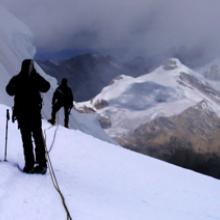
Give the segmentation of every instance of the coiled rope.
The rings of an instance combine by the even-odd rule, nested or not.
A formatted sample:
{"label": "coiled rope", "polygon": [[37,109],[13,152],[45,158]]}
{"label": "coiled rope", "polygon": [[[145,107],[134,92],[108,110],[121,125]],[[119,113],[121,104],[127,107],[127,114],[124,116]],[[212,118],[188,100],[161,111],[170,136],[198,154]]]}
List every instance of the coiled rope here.
{"label": "coiled rope", "polygon": [[72,220],[72,218],[69,210],[67,206],[65,198],[61,190],[56,176],[55,173],[52,163],[50,158],[49,153],[53,147],[54,146],[57,135],[58,130],[58,126],[57,126],[53,136],[53,139],[50,147],[48,152],[46,141],[46,130],[50,129],[49,128],[44,130],[44,137],[45,135],[44,141],[45,151],[47,159],[47,161],[49,172],[53,185],[55,189],[59,195],[61,199],[62,203],[63,206],[67,216],[67,220]]}

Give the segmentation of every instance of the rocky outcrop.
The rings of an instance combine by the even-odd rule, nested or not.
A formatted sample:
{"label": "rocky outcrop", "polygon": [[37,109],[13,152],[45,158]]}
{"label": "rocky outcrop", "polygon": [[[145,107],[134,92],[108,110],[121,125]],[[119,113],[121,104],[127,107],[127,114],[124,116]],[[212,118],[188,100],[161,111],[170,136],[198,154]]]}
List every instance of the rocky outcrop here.
{"label": "rocky outcrop", "polygon": [[207,103],[204,100],[195,106],[191,107],[178,115],[170,117],[160,117],[148,123],[142,125],[127,135],[116,139],[121,145],[132,150],[152,156],[178,165],[195,170],[218,177],[220,177],[220,170],[215,166],[220,165],[220,118],[215,114]]}
{"label": "rocky outcrop", "polygon": [[180,75],[179,79],[179,83],[182,84],[186,85],[184,86],[190,85],[192,89],[193,88],[196,89],[202,93],[206,96],[213,100],[219,104],[220,104],[220,92],[215,89],[209,84],[206,82],[200,80],[192,75],[187,74],[182,72]]}

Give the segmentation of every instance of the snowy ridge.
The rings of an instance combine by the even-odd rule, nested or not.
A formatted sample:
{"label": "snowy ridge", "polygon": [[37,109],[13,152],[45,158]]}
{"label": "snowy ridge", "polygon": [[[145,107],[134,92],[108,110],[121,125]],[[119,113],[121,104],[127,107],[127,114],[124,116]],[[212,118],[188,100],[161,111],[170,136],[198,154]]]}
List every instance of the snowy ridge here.
{"label": "snowy ridge", "polygon": [[[187,68],[187,67],[180,63],[180,61],[176,59],[171,59],[164,65],[158,68],[152,72],[142,76],[138,77],[133,77],[124,75],[120,75],[122,76],[116,78],[112,83],[112,84],[104,88],[93,100],[94,102],[98,99],[111,100],[121,96],[130,86],[135,83],[143,83],[147,81],[154,82],[162,85],[167,86],[177,87],[177,80],[180,75],[181,72],[189,73],[192,71]],[[169,68],[170,63],[168,62],[176,62],[176,66],[170,69]]]}
{"label": "snowy ridge", "polygon": [[[220,215],[219,207],[220,185],[219,181],[145,156],[126,150],[122,148],[102,141],[78,131],[66,129],[60,126],[58,130],[56,141],[50,155],[60,184],[73,218],[80,220],[110,220],[114,219],[123,220],[146,220],[146,218],[158,220],[193,220],[197,219],[201,220],[218,219]],[[60,200],[53,188],[48,174],[45,176],[23,174],[15,167],[8,163],[1,162],[0,171],[1,176],[0,183],[0,201],[1,219],[18,220],[26,220],[30,219],[37,220],[45,220],[52,219],[56,220],[65,219],[65,214],[62,208]],[[8,157],[9,162],[18,162],[22,167],[23,163],[22,147],[19,132],[16,125],[9,123],[9,133],[10,137],[8,145],[9,148]],[[47,135],[47,145],[50,146],[55,129],[54,127],[46,131]],[[1,105],[0,108],[0,120],[4,121],[6,107]],[[43,126],[46,130],[50,125],[44,121]],[[1,143],[4,143],[4,138],[2,134],[0,137]],[[1,122],[0,129],[4,131],[4,124]]]}

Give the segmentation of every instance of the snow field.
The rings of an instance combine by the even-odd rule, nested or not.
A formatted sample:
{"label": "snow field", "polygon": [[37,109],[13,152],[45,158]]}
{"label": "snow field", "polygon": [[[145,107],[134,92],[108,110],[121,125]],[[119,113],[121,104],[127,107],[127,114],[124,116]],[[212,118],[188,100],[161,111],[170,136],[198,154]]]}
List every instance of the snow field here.
{"label": "snow field", "polygon": [[[220,190],[220,183],[218,180],[177,167],[164,162],[129,151],[113,144],[107,143],[85,134],[77,130],[70,130],[59,125],[55,142],[50,154],[55,171],[62,190],[64,194],[73,219],[80,220],[143,220],[147,219],[156,220],[193,220],[198,219],[203,220],[216,219],[220,218],[219,202]],[[54,219],[65,219],[65,214],[59,197],[53,188],[48,172],[45,176],[37,175],[28,175],[22,173],[10,163],[0,162],[0,208],[1,214],[0,219],[23,219],[39,219],[43,220]],[[23,165],[23,155],[19,132],[15,124],[10,123],[9,126],[8,161]],[[47,145],[50,147],[56,127],[46,130],[47,138]],[[4,121],[6,106],[0,106],[0,118],[3,123]],[[1,134],[0,138],[3,149],[4,138],[4,123],[0,124]],[[50,127],[49,123],[44,122],[44,128],[46,129]]]}

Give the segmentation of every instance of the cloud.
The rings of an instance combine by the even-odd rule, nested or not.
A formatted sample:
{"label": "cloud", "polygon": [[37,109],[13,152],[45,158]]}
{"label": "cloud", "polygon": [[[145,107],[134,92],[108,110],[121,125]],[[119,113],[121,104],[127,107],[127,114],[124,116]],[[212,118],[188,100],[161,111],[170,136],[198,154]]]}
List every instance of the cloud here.
{"label": "cloud", "polygon": [[22,20],[31,28],[35,35],[38,48],[53,51],[64,49],[91,49],[105,51],[118,55],[151,57],[158,59],[173,55],[177,55],[185,57],[194,55],[200,60],[207,60],[220,55],[220,49],[219,45],[220,37],[220,30],[219,26],[220,16],[219,10],[220,6],[220,0],[186,0],[182,1],[172,0],[104,0],[37,0],[0,0],[0,4],[2,4]]}

